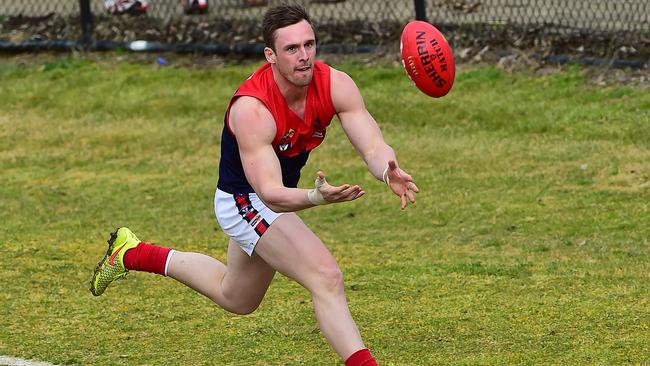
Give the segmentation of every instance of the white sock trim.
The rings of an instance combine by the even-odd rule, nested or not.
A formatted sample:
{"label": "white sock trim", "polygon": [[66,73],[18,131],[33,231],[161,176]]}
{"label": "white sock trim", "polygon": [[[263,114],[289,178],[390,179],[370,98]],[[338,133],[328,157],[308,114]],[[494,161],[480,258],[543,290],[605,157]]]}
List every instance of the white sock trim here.
{"label": "white sock trim", "polygon": [[169,253],[167,257],[164,271],[164,275],[167,276],[168,269],[171,259],[171,258],[175,251],[173,248]]}

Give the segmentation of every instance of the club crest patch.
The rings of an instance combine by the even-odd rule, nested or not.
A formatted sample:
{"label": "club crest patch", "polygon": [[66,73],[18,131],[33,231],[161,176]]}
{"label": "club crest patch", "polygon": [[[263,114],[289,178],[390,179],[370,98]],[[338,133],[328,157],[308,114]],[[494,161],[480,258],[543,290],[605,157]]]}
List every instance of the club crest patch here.
{"label": "club crest patch", "polygon": [[290,128],[289,131],[282,136],[281,139],[282,140],[293,138],[293,137],[295,134],[295,133],[294,129]]}

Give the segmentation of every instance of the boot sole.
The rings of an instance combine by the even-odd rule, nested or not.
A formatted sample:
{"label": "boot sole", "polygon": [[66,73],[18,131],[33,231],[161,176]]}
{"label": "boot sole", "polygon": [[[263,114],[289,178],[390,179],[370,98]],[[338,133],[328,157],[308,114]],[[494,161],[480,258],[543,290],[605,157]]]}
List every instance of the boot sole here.
{"label": "boot sole", "polygon": [[108,248],[106,253],[102,259],[98,263],[96,267],[92,278],[90,282],[90,289],[91,293],[95,296],[99,296],[102,294],[96,294],[94,290],[94,284],[95,280],[98,275],[103,264],[111,255],[114,247],[114,243],[117,237],[117,229],[110,234],[110,238],[107,242],[108,244]]}

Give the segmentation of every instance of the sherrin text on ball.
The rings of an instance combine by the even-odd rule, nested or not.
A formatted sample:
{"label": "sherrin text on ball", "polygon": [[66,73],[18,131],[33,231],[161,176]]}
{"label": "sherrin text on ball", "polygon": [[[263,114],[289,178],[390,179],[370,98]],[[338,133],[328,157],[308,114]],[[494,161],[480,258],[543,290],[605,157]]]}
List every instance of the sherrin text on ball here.
{"label": "sherrin text on ball", "polygon": [[402,32],[400,45],[402,62],[409,77],[422,92],[432,97],[441,97],[447,94],[453,85],[455,74],[455,65],[452,51],[446,39],[439,30],[429,23],[422,21],[411,21],[405,27]]}

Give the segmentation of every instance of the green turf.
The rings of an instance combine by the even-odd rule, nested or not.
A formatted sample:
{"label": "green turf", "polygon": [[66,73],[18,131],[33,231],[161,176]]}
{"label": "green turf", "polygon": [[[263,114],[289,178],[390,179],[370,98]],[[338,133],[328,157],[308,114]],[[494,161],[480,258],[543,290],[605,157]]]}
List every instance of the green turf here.
{"label": "green turf", "polygon": [[[650,227],[650,92],[632,87],[595,87],[575,68],[544,76],[505,73],[493,68],[461,69],[452,92],[442,99],[432,100],[417,91],[400,68],[346,64],[337,66],[356,78],[368,106],[400,158],[401,166],[412,174],[421,190],[416,204],[400,212],[399,201],[369,174],[335,122],[323,146],[313,153],[301,185],[308,186],[316,169],[323,169],[332,183],[360,183],[368,194],[358,201],[306,210],[300,214],[331,249],[343,268],[349,304],[367,343],[382,365],[609,365],[650,363]],[[121,61],[108,54],[105,63],[68,58],[22,67],[9,59],[0,62],[0,355],[41,360],[59,364],[108,365],[333,365],[340,363],[316,327],[307,291],[278,275],[261,307],[249,317],[231,315],[171,279],[136,272],[108,289],[105,295],[95,299],[86,288],[95,264],[104,250],[108,233],[118,225],[128,225],[144,240],[225,258],[226,240],[212,213],[223,114],[233,90],[257,65],[204,69],[160,66]]]}

